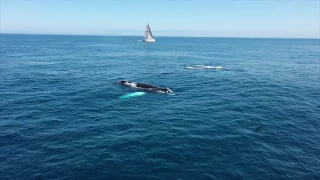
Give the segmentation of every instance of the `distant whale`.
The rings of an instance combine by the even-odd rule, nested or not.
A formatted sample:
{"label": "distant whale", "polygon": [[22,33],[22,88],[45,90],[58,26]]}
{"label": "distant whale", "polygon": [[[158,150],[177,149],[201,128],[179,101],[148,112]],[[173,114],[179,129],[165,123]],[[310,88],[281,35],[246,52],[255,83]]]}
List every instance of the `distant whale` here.
{"label": "distant whale", "polygon": [[147,84],[133,82],[127,81],[121,81],[120,84],[134,88],[142,89],[156,92],[165,93],[169,93],[174,92],[168,88],[163,88]]}
{"label": "distant whale", "polygon": [[258,131],[263,127],[261,125],[257,125],[259,126],[256,126],[255,130]]}
{"label": "distant whale", "polygon": [[225,68],[221,66],[216,66],[202,65],[192,65],[188,66],[186,65],[185,64],[186,68],[191,69],[211,69],[218,70],[222,70],[227,71],[225,70],[230,70],[230,68]]}

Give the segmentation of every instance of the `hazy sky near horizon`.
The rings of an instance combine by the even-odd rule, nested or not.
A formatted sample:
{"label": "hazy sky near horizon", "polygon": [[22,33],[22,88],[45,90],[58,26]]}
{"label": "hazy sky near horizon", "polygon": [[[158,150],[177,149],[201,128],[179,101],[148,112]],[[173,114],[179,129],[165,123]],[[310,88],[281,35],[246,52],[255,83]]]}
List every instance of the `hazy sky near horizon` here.
{"label": "hazy sky near horizon", "polygon": [[0,0],[0,33],[53,34],[99,35],[134,35],[143,36],[144,26],[149,22],[154,36],[202,36],[225,37],[273,37],[320,38],[320,0]]}

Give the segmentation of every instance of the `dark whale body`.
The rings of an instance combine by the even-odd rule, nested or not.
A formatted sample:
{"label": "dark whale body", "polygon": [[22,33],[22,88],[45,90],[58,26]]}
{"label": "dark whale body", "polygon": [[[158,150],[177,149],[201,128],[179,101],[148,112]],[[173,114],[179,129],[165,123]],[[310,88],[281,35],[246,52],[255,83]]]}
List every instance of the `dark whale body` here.
{"label": "dark whale body", "polygon": [[132,82],[128,81],[121,81],[120,84],[128,86],[135,88],[143,89],[156,92],[168,93],[173,92],[168,88],[163,88],[147,84],[141,83]]}

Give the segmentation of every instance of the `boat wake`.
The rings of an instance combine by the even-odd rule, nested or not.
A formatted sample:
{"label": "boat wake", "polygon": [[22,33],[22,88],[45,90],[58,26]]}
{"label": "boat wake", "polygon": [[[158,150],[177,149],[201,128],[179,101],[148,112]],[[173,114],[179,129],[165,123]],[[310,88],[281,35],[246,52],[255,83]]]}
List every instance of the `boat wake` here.
{"label": "boat wake", "polygon": [[202,65],[189,65],[191,66],[186,66],[186,68],[191,69],[211,69],[218,70],[222,70],[227,71],[225,70],[230,70],[230,68],[225,68],[221,66],[216,66]]}

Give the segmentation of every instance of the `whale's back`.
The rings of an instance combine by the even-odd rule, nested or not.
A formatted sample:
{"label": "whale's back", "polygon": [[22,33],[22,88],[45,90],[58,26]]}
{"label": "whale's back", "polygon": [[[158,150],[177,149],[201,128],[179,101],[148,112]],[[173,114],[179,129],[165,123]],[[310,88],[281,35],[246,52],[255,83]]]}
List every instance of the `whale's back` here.
{"label": "whale's back", "polygon": [[150,89],[148,88],[160,89],[160,88],[152,85],[140,83],[137,83],[137,87],[143,88],[147,88]]}

